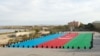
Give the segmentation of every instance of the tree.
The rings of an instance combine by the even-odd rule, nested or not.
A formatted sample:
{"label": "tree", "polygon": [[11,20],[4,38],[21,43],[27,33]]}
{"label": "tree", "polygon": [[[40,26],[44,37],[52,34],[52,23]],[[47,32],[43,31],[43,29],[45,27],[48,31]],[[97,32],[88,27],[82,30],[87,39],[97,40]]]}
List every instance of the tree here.
{"label": "tree", "polygon": [[19,31],[15,30],[15,34],[16,33]]}
{"label": "tree", "polygon": [[29,38],[34,38],[34,33],[30,33],[29,36]]}
{"label": "tree", "polygon": [[89,24],[85,25],[85,29],[87,29],[91,31],[95,30],[95,28],[92,23],[87,23]]}
{"label": "tree", "polygon": [[22,38],[23,40],[27,40],[28,38],[28,36],[27,35],[23,35]]}
{"label": "tree", "polygon": [[61,32],[68,31],[68,25],[59,25],[61,26],[56,26],[50,29],[50,33],[52,34],[53,33]]}
{"label": "tree", "polygon": [[14,42],[14,39],[11,39],[7,42],[10,44]]}

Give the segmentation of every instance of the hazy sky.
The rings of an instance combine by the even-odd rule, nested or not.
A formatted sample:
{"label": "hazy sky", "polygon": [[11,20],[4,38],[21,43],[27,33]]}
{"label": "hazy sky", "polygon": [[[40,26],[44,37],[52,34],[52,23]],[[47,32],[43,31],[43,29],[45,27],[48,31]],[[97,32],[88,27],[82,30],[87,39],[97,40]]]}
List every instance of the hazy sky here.
{"label": "hazy sky", "polygon": [[0,0],[0,25],[42,25],[40,24],[45,25],[54,25],[65,24],[69,22],[74,20],[79,21],[85,23],[87,23],[95,21],[100,20],[100,0]]}

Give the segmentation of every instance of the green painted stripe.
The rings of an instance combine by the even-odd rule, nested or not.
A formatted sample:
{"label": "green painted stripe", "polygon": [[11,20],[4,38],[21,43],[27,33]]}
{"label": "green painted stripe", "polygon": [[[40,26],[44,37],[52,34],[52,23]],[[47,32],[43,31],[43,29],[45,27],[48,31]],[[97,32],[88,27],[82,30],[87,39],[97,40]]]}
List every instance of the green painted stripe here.
{"label": "green painted stripe", "polygon": [[64,45],[65,48],[69,47],[71,49],[73,46],[76,50],[79,46],[80,49],[84,49],[86,46],[86,49],[89,49],[91,46],[92,37],[92,33],[81,33],[69,42]]}

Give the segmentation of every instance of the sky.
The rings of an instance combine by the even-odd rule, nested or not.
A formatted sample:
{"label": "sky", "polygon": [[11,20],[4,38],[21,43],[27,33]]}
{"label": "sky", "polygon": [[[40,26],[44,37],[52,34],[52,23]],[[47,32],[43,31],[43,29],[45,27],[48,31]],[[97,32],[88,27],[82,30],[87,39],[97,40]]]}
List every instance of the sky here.
{"label": "sky", "polygon": [[92,23],[91,22],[100,20],[100,0],[0,0],[0,25],[61,25],[66,24],[71,21],[79,21],[86,24],[88,23]]}

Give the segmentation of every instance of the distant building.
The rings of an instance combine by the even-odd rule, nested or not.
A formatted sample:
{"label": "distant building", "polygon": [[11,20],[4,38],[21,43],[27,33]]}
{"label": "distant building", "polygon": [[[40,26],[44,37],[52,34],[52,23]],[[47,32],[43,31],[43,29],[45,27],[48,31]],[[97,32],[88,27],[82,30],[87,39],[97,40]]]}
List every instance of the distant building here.
{"label": "distant building", "polygon": [[75,21],[70,22],[68,24],[69,26],[78,27],[81,25],[81,22]]}
{"label": "distant building", "polygon": [[25,35],[30,36],[28,35],[32,32],[18,32],[10,35],[17,37]]}
{"label": "distant building", "polygon": [[42,27],[42,30],[38,32],[41,34],[44,35],[50,34],[50,32],[48,28],[49,27]]}
{"label": "distant building", "polygon": [[96,29],[100,30],[100,21],[95,21],[92,23]]}
{"label": "distant building", "polygon": [[76,21],[71,21],[73,22],[69,22],[68,25],[71,31],[72,31],[77,27],[78,27],[83,23]]}
{"label": "distant building", "polygon": [[45,31],[43,30],[39,32],[40,34],[45,35],[50,34],[50,31]]}

